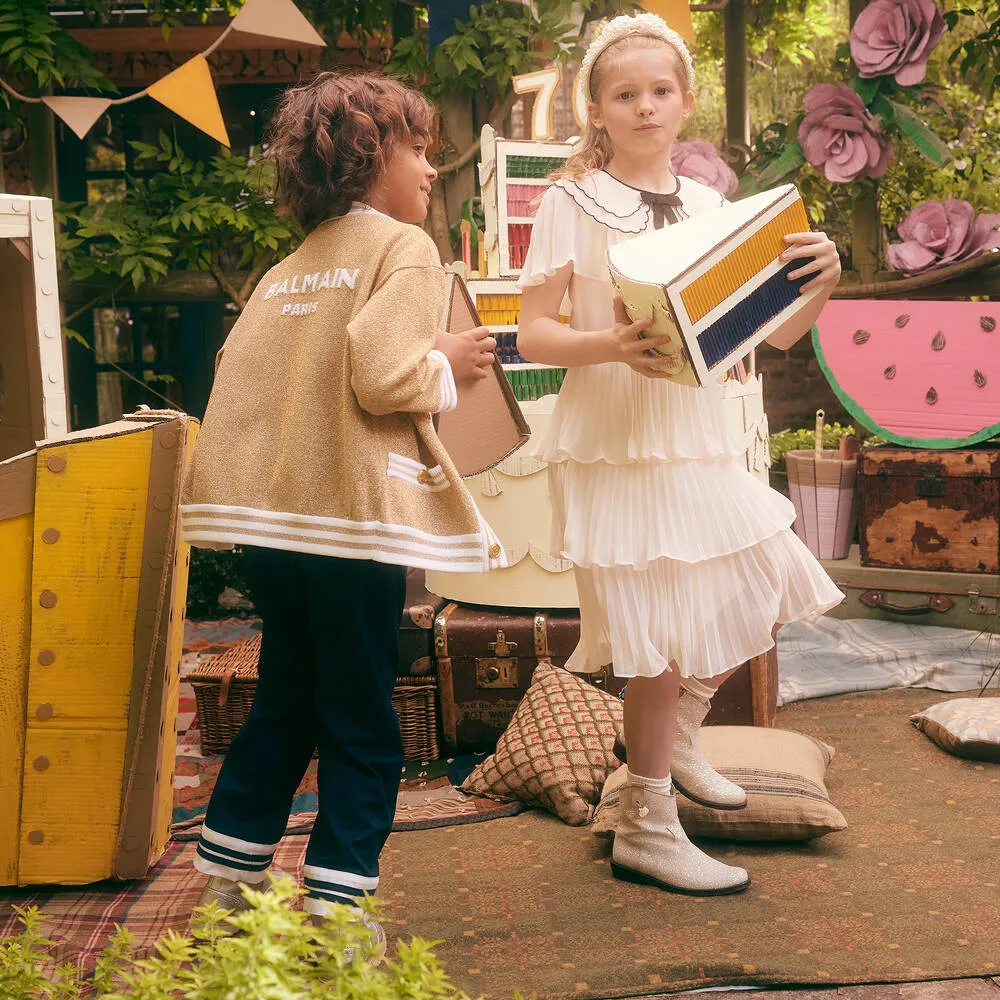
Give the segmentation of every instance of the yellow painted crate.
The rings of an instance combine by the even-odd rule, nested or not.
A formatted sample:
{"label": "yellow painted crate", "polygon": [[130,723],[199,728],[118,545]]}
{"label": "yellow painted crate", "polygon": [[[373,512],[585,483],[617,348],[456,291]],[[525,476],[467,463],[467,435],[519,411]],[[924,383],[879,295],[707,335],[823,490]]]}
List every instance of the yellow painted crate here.
{"label": "yellow painted crate", "polygon": [[0,565],[0,605],[4,610],[4,628],[0,630],[0,842],[0,884],[82,884],[110,877],[141,877],[162,853],[169,837],[179,675],[189,550],[181,543],[177,506],[183,473],[194,444],[197,422],[171,411],[139,413],[112,424],[43,441],[35,450],[0,463],[0,550],[15,554]]}

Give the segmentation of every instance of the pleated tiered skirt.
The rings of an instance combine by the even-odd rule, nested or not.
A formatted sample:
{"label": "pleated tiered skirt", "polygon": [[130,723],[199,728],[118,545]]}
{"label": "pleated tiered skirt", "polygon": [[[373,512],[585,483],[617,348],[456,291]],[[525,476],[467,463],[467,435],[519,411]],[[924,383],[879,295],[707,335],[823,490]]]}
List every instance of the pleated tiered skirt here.
{"label": "pleated tiered skirt", "polygon": [[841,592],[791,529],[795,514],[791,503],[745,470],[743,435],[727,421],[721,389],[689,389],[664,380],[649,380],[620,365],[603,365],[572,370],[562,390],[550,435],[538,455],[548,462],[553,518],[552,551],[574,562],[581,609],[581,642],[567,666],[589,672],[613,661],[618,676],[656,676],[673,665],[682,676],[709,677],[720,674],[771,648],[773,626],[824,612],[842,601]]}

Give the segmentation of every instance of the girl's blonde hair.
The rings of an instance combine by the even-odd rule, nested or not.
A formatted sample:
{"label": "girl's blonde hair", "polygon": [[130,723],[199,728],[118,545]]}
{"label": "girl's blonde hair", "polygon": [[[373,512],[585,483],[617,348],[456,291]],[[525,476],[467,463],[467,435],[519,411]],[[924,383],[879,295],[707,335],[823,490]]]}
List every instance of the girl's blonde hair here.
{"label": "girl's blonde hair", "polygon": [[[685,59],[674,42],[658,34],[635,31],[621,36],[603,47],[596,55],[583,82],[586,86],[585,95],[591,103],[597,101],[608,64],[606,57],[609,52],[617,54],[627,49],[646,49],[663,46],[671,53],[681,82],[690,89],[692,81],[689,68],[690,56]],[[579,145],[561,167],[551,175],[555,179],[564,178],[578,181],[589,173],[604,169],[612,158],[614,152],[607,131],[592,124],[589,114]],[[600,43],[600,35],[592,45]]]}

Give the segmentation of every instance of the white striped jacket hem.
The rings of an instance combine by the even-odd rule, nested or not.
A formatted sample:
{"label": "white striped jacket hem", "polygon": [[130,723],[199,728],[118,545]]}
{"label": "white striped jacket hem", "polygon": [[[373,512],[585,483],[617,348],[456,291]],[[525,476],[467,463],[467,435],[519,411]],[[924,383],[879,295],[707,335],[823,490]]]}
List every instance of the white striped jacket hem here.
{"label": "white striped jacket hem", "polygon": [[180,507],[184,539],[192,545],[247,545],[354,559],[367,559],[378,562],[444,571],[482,572],[507,566],[506,557],[496,535],[480,514],[478,533],[448,536],[434,535],[409,526],[372,521],[367,522],[214,504],[189,504]]}

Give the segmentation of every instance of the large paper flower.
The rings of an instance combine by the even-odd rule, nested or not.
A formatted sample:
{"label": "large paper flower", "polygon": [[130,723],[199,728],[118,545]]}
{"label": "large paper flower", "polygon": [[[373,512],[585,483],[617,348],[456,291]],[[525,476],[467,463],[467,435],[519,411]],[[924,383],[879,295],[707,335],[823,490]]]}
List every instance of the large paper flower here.
{"label": "large paper flower", "polygon": [[672,172],[677,176],[684,176],[698,181],[712,188],[727,197],[735,192],[738,185],[737,175],[721,156],[710,141],[701,138],[683,142],[674,142],[670,163]]}
{"label": "large paper flower", "polygon": [[918,274],[931,268],[964,260],[991,248],[1000,247],[1000,214],[977,214],[969,202],[958,199],[948,199],[944,201],[929,200],[916,207],[896,228],[904,242],[888,245],[888,260],[891,267],[909,274]]}
{"label": "large paper flower", "polygon": [[934,0],[873,0],[859,15],[851,31],[850,40],[851,54],[861,77],[870,78],[892,74],[900,86],[912,86],[922,81],[926,73],[927,57],[940,41],[945,30],[943,15]]}
{"label": "large paper flower", "polygon": [[860,177],[878,178],[884,174],[894,156],[893,141],[878,129],[872,116],[857,93],[842,83],[817,85],[810,90],[803,102],[808,113],[799,128],[798,139],[806,160],[817,168],[822,168],[827,180],[848,184]]}

